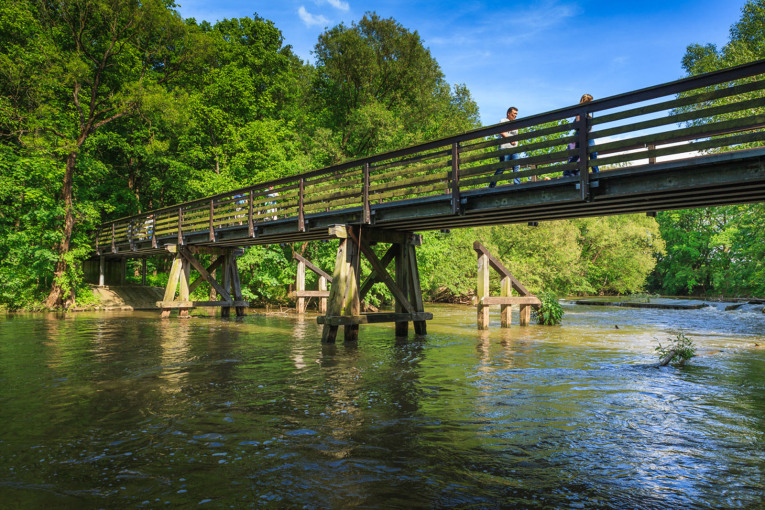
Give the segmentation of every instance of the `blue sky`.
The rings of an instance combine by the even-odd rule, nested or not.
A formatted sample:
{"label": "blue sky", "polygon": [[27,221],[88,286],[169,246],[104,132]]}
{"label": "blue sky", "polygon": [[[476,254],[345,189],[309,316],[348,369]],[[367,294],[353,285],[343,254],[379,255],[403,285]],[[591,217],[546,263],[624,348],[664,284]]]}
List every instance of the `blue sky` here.
{"label": "blue sky", "polygon": [[465,83],[479,106],[483,125],[494,124],[502,118],[508,106],[517,106],[521,117],[573,105],[584,92],[591,93],[596,99],[682,78],[681,60],[688,45],[712,43],[721,48],[728,40],[730,26],[739,19],[745,0],[680,0],[582,1],[550,0],[518,2],[381,0],[377,1],[331,0],[275,0],[261,1],[229,0],[178,0],[180,15],[213,22],[221,19],[257,15],[274,22],[296,54],[307,62],[313,62],[312,51],[321,32],[342,22],[349,25],[369,11],[394,19],[411,31],[417,31],[441,67],[449,83]]}

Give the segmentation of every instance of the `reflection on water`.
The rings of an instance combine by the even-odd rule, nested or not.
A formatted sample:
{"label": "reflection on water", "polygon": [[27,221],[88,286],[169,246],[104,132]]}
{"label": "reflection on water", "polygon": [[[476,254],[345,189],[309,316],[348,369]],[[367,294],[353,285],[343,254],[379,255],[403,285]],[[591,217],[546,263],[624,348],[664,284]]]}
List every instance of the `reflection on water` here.
{"label": "reflection on water", "polygon": [[[150,313],[11,316],[0,321],[0,499],[12,508],[139,507],[208,505],[212,507],[321,508],[557,507],[596,508],[756,507],[763,504],[765,464],[761,449],[765,433],[765,346],[765,315],[753,307],[726,312],[723,305],[690,311],[611,308],[565,304],[564,326],[499,329],[499,314],[492,315],[492,330],[476,331],[473,307],[435,306],[427,338],[395,342],[391,325],[364,326],[359,344],[322,345],[316,320],[256,315],[235,319],[162,320]],[[655,342],[672,336],[680,328],[697,343],[700,355],[684,368],[652,368]]]}

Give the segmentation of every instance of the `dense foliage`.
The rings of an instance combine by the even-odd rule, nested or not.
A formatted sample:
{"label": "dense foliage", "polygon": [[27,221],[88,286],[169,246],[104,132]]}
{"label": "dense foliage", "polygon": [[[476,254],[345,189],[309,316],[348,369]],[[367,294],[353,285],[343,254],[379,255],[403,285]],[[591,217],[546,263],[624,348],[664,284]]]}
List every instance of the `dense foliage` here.
{"label": "dense foliage", "polygon": [[546,291],[539,296],[541,304],[536,313],[536,316],[538,324],[547,325],[556,325],[561,323],[564,313],[564,312],[555,295]]}
{"label": "dense foliage", "polygon": [[[765,210],[762,204],[747,205],[662,212],[658,217],[662,237],[667,241],[667,253],[660,257],[655,273],[651,279],[651,286],[655,291],[670,294],[719,295],[763,295],[765,291],[765,237]],[[712,44],[703,45],[691,44],[681,62],[689,76],[733,66],[765,58],[765,0],[751,0],[743,6],[741,19],[731,27],[729,42],[721,50]],[[751,110],[720,114],[718,121],[751,114]],[[747,94],[750,99],[765,97],[763,90]],[[724,98],[714,104],[724,104]]]}
{"label": "dense foliage", "polygon": [[[80,263],[91,255],[96,225],[105,221],[478,127],[478,109],[465,85],[450,85],[418,33],[370,12],[356,23],[329,28],[318,38],[313,66],[297,58],[273,22],[257,17],[222,20],[214,24],[181,18],[168,0],[7,0],[0,10],[0,306],[11,308],[60,307],[88,300]],[[662,213],[658,220],[637,215],[540,223],[540,227],[510,225],[427,233],[418,254],[425,299],[467,301],[475,292],[476,257],[471,244],[478,238],[533,292],[607,294],[641,292],[659,257],[661,263],[651,281],[654,288],[674,292],[762,293],[765,251],[762,206]],[[338,243],[315,243],[250,247],[239,261],[245,298],[253,302],[285,303],[296,272],[291,256],[295,250],[330,272]],[[763,56],[762,1],[749,2],[726,48],[691,46],[682,64],[692,74]],[[151,259],[149,283],[161,285],[166,281],[167,260]],[[376,305],[392,299],[385,286],[377,284],[367,299]],[[130,275],[135,281],[138,262],[130,262]]]}

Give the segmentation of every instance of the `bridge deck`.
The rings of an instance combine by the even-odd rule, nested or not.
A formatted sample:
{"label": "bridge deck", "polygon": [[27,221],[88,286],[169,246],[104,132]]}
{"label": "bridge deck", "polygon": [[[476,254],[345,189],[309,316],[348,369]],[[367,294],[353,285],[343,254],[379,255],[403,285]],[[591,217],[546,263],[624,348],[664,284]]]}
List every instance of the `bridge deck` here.
{"label": "bridge deck", "polygon": [[[416,231],[606,215],[765,201],[765,60],[744,65],[485,128],[428,143],[250,187],[106,223],[97,234],[97,251],[106,256],[128,257],[163,252],[165,243],[223,247],[328,239],[328,226],[339,224],[367,225],[385,229]],[[500,140],[495,135],[508,129],[519,129],[518,135]],[[501,163],[498,157],[518,153],[518,160]],[[517,147],[502,148],[510,139],[518,142]],[[513,173],[511,165],[520,165],[521,171]]]}

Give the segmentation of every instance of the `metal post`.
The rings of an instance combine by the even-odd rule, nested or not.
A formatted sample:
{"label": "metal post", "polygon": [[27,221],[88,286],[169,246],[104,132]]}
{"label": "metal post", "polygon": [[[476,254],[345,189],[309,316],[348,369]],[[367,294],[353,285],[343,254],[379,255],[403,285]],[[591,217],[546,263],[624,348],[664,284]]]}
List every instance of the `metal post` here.
{"label": "metal post", "polygon": [[298,232],[305,232],[304,203],[304,191],[305,179],[301,178],[299,181],[299,189],[298,204],[299,208],[298,215]]}
{"label": "metal post", "polygon": [[452,196],[452,214],[459,214],[460,210],[460,201],[459,178],[459,147],[456,141],[452,146],[452,172],[451,176]]}
{"label": "metal post", "polygon": [[209,211],[209,239],[211,242],[215,242],[214,219],[214,200],[210,200]]}
{"label": "metal post", "polygon": [[370,172],[370,166],[368,162],[364,164],[363,173],[363,205],[362,222],[365,224],[371,224],[371,212],[369,200]]}
{"label": "metal post", "polygon": [[586,201],[590,199],[589,192],[589,154],[588,150],[589,128],[589,121],[587,111],[583,108],[579,113],[580,120],[579,123],[578,141],[579,145],[579,171],[581,198]]}

